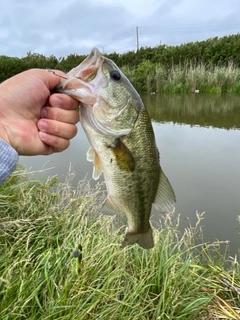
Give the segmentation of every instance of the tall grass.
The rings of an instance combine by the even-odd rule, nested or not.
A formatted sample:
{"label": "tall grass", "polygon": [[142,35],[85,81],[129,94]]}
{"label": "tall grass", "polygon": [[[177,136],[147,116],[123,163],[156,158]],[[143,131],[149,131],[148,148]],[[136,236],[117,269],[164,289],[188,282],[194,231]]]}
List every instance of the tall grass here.
{"label": "tall grass", "polygon": [[154,229],[155,247],[151,250],[144,250],[135,245],[121,250],[120,245],[125,227],[119,224],[114,217],[99,216],[98,212],[105,197],[104,185],[98,185],[92,189],[87,181],[81,181],[76,189],[71,188],[72,173],[62,183],[55,177],[49,177],[47,182],[34,181],[27,178],[27,172],[21,170],[16,172],[0,189],[0,320],[25,319],[133,319],[240,319],[240,268],[237,258],[232,259],[227,257],[227,251],[222,250],[225,245],[220,243],[207,244],[202,241],[201,226],[202,214],[197,214],[197,225],[186,228],[184,233],[180,233],[178,227],[180,218],[172,213],[160,219],[160,230]]}
{"label": "tall grass", "polygon": [[127,76],[139,92],[163,92],[170,93],[168,92],[180,93],[195,92],[195,90],[199,90],[201,92],[212,93],[231,92],[240,93],[240,69],[234,66],[234,64],[230,61],[226,67],[218,66],[209,66],[205,64],[200,64],[196,65],[192,62],[187,62],[182,65],[174,65],[169,69],[162,65],[158,64],[154,64],[149,61],[143,61],[138,67],[134,68],[127,66],[123,67],[122,70]]}

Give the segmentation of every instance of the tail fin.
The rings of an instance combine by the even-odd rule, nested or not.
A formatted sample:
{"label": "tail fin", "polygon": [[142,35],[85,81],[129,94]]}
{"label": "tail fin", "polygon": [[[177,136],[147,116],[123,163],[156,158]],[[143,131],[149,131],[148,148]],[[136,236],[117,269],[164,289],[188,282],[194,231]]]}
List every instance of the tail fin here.
{"label": "tail fin", "polygon": [[122,247],[127,247],[125,246],[131,245],[136,243],[140,246],[145,249],[150,249],[154,247],[154,244],[152,232],[151,226],[148,231],[144,233],[131,233],[127,232],[124,239],[123,244],[122,242]]}

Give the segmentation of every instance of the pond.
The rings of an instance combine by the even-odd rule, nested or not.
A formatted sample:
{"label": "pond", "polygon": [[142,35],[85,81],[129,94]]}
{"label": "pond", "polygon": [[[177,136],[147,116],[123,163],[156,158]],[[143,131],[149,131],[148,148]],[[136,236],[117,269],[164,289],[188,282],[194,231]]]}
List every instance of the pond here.
{"label": "pond", "polygon": [[[230,240],[230,254],[234,255],[240,248],[240,224],[237,219],[240,212],[240,96],[234,95],[200,94],[171,95],[159,94],[143,96],[143,100],[148,110],[152,120],[157,143],[161,158],[161,166],[171,183],[177,197],[176,214],[181,213],[182,230],[187,224],[186,217],[194,224],[196,220],[196,211],[205,213],[203,222],[204,241]],[[80,125],[78,135],[73,139],[69,148],[62,153],[49,156],[20,157],[20,162],[36,171],[42,168],[52,168],[40,174],[37,178],[44,178],[48,175],[65,175],[71,163],[76,174],[74,181],[75,185],[86,176],[90,179],[92,172],[92,164],[86,161],[86,152],[90,146]],[[158,221],[158,214],[153,209],[153,220]]]}

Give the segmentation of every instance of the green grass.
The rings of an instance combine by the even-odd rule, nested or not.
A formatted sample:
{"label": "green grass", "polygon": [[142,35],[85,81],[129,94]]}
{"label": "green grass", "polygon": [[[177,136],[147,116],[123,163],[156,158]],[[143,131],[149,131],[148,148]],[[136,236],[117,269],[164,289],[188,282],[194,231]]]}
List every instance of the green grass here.
{"label": "green grass", "polygon": [[[138,320],[157,319],[240,319],[240,270],[237,258],[228,258],[224,243],[207,244],[202,241],[201,226],[202,214],[197,214],[197,225],[186,228],[184,234],[179,231],[179,218],[172,213],[160,219],[160,230],[154,229],[155,245],[154,249],[147,251],[135,245],[121,250],[120,245],[126,228],[114,217],[99,216],[98,212],[105,198],[104,186],[99,184],[93,190],[87,181],[81,181],[76,189],[71,187],[71,172],[62,183],[55,177],[50,177],[46,183],[27,179],[28,172],[19,168],[0,189],[0,320],[21,319],[72,319],[134,319]],[[80,245],[82,249],[79,258],[73,258],[73,250]]]}

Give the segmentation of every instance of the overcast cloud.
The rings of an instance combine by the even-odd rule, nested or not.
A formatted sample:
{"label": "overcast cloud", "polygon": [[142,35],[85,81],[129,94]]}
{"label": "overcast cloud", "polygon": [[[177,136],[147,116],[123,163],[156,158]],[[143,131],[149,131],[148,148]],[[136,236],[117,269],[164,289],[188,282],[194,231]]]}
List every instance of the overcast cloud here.
{"label": "overcast cloud", "polygon": [[83,0],[40,0],[10,0],[6,1],[0,0],[1,7],[0,14],[0,55],[23,57],[29,51],[39,53],[48,56],[54,54],[57,58],[71,54],[88,54],[92,47],[97,47],[103,52],[109,53],[114,51],[121,53],[131,50],[136,50],[136,26],[139,26],[139,46],[155,46],[160,44],[175,45],[192,41],[202,40],[212,37],[238,33],[240,29],[240,0]]}

